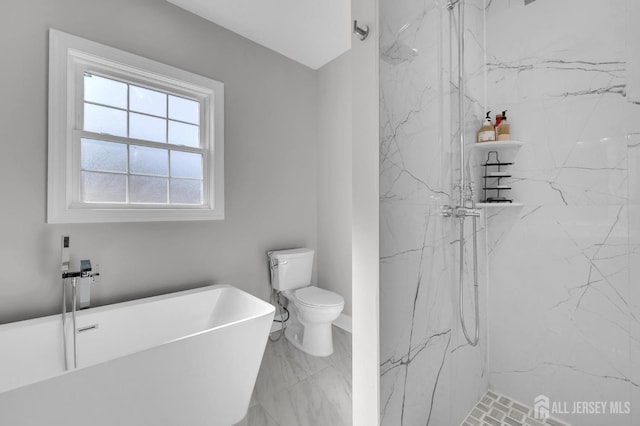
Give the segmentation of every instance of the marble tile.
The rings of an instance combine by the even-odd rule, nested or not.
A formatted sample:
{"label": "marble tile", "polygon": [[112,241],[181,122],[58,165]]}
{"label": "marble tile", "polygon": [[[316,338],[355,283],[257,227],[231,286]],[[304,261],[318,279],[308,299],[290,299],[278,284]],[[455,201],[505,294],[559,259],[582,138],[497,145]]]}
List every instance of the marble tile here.
{"label": "marble tile", "polygon": [[[481,282],[481,344],[476,350],[465,345],[457,323],[457,226],[436,215],[439,207],[456,197],[458,117],[455,73],[456,18],[440,7],[443,2],[408,0],[380,2],[381,33],[380,98],[381,276],[381,397],[383,425],[424,424],[461,424],[460,411],[471,410],[489,384],[526,404],[542,393],[557,401],[598,400],[640,401],[640,291],[636,283],[640,274],[640,124],[638,29],[640,6],[631,1],[589,2],[570,0],[563,2],[492,0],[466,3],[467,44],[465,137],[471,142],[485,109],[508,110],[513,138],[525,141],[512,171],[513,199],[525,202],[521,208],[497,208],[486,211],[480,259],[487,282]],[[475,406],[508,413],[503,419],[489,418],[505,424],[527,424],[528,406],[498,402]],[[602,417],[568,416],[568,420],[585,426],[602,424]],[[608,425],[630,426],[636,418],[618,415],[605,419]],[[465,248],[464,281],[470,280],[469,246]],[[470,288],[465,288],[465,312],[470,312]],[[436,405],[417,404],[420,398]],[[493,420],[475,419],[489,425]]]}
{"label": "marble tile", "polygon": [[351,334],[334,326],[334,353],[329,358],[332,365],[337,371],[341,373],[351,387],[352,385],[352,343]]}
{"label": "marble tile", "polygon": [[236,424],[236,426],[283,426],[275,421],[266,411],[261,405],[255,405],[249,409],[246,417],[241,422]]}
{"label": "marble tile", "polygon": [[344,376],[332,368],[327,368],[287,389],[274,393],[264,400],[263,405],[268,413],[275,419],[278,424],[285,425],[308,426],[325,425],[346,426],[352,424],[351,411],[351,388]]}
{"label": "marble tile", "polygon": [[336,370],[342,374],[350,385],[352,385],[352,356],[353,355],[349,354],[343,357],[339,358],[332,361],[332,365]]}
{"label": "marble tile", "polygon": [[352,353],[352,334],[338,327],[333,326],[332,330],[334,351],[333,354],[328,357],[329,361],[332,363],[336,360],[346,357],[350,357]]}
{"label": "marble tile", "polygon": [[[473,348],[465,343],[457,324],[457,286],[452,286],[457,273],[458,233],[457,222],[440,216],[441,207],[454,197],[453,184],[458,165],[454,158],[457,149],[457,71],[450,60],[455,42],[455,13],[451,14],[440,1],[384,0],[380,2],[381,31],[380,96],[381,139],[380,143],[381,243],[380,291],[381,419],[382,425],[443,424],[460,424],[468,411],[487,388],[485,345]],[[467,86],[466,124],[483,116],[484,47],[480,30],[485,11],[474,2],[466,2],[467,29],[466,33],[468,62],[465,74]],[[471,283],[465,289],[465,311],[471,322],[473,315],[469,302],[473,297]],[[476,129],[469,125],[463,127],[468,140],[474,141]],[[467,260],[464,268],[465,282],[470,283],[470,266]],[[481,332],[484,337],[485,309],[481,309]],[[470,247],[467,243],[464,254],[470,257]],[[471,236],[469,223],[465,235]],[[481,257],[485,254],[480,243]]]}
{"label": "marble tile", "polygon": [[[638,317],[634,311],[634,290],[639,271],[634,271],[634,215],[631,203],[640,198],[634,137],[629,135],[640,121],[640,107],[629,94],[637,88],[636,76],[629,73],[638,51],[636,42],[626,34],[634,15],[629,1],[619,0],[603,3],[572,0],[560,3],[536,2],[526,7],[520,2],[492,1],[487,11],[487,81],[491,103],[503,105],[511,112],[512,133],[527,142],[514,166],[514,193],[527,204],[515,218],[496,214],[488,226],[490,285],[489,303],[490,353],[490,385],[526,403],[541,393],[560,401],[630,401],[639,384],[633,373],[633,326]],[[633,425],[629,415],[602,416],[566,415],[567,420],[580,425]],[[567,12],[576,18],[558,25]],[[507,41],[505,31],[512,33]]]}
{"label": "marble tile", "polygon": [[[351,425],[351,394],[352,380],[351,365],[352,359],[351,334],[334,326],[333,330],[334,352],[331,356],[322,358],[308,355],[289,344],[285,337],[275,342],[268,342],[258,376],[247,417],[238,425],[245,426],[295,426],[305,424],[322,424],[323,419],[342,419],[348,417],[348,422],[335,424]],[[298,423],[298,416],[305,417],[304,423]]]}
{"label": "marble tile", "polygon": [[255,400],[259,403],[263,403],[265,399],[269,397],[274,393],[290,387],[294,385],[331,365],[330,361],[326,358],[314,357],[303,352],[294,347],[284,337],[276,342],[269,342],[265,350],[261,367],[259,371],[254,390]]}

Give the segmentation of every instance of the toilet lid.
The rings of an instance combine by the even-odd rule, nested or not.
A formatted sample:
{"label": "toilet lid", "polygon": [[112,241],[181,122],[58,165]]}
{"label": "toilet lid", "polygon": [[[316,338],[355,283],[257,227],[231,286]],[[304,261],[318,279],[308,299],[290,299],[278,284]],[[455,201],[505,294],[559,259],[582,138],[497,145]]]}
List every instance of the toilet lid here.
{"label": "toilet lid", "polygon": [[295,297],[297,301],[304,305],[310,306],[327,307],[332,307],[341,305],[345,302],[342,296],[333,292],[322,289],[315,286],[310,286],[297,290],[295,293]]}

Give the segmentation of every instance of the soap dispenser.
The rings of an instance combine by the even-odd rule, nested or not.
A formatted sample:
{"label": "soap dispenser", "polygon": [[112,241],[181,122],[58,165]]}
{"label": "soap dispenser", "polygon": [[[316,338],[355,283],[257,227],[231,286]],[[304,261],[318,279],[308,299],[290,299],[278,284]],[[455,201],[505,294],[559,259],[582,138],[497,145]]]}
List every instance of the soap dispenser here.
{"label": "soap dispenser", "polygon": [[490,111],[488,111],[483,125],[479,130],[477,136],[477,142],[480,143],[484,142],[495,141],[495,135],[496,135],[491,119],[490,115]]}
{"label": "soap dispenser", "polygon": [[506,116],[507,109],[502,114],[502,119],[500,123],[496,128],[496,139],[499,141],[507,141],[511,139],[510,130],[510,126],[507,121],[507,114]]}

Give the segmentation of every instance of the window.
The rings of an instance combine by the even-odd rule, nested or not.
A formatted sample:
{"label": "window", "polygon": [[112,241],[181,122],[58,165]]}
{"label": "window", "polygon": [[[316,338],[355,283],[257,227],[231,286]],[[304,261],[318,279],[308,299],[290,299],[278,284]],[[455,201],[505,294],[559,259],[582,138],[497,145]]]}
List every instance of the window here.
{"label": "window", "polygon": [[48,223],[139,221],[224,219],[223,152],[223,84],[219,82],[128,53],[50,29],[49,165],[48,200]]}

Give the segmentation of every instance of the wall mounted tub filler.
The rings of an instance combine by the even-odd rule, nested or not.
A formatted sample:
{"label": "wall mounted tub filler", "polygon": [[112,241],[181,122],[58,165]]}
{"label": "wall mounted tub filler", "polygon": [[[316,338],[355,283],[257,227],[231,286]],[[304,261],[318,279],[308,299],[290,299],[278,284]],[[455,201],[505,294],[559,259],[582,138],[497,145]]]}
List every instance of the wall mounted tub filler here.
{"label": "wall mounted tub filler", "polygon": [[[77,368],[77,359],[78,355],[77,346],[77,335],[80,330],[77,329],[76,313],[78,308],[78,289],[80,286],[80,309],[88,308],[90,305],[90,286],[94,279],[101,274],[92,271],[90,260],[80,260],[80,271],[69,271],[70,267],[70,256],[69,252],[70,240],[70,236],[62,236],[61,264],[62,282],[62,330],[65,370],[69,370],[67,348],[67,329],[66,325],[67,309],[68,302],[66,289],[68,280],[70,281],[71,289],[72,309],[71,307],[73,336],[73,368]],[[78,284],[79,277],[81,282]]]}

